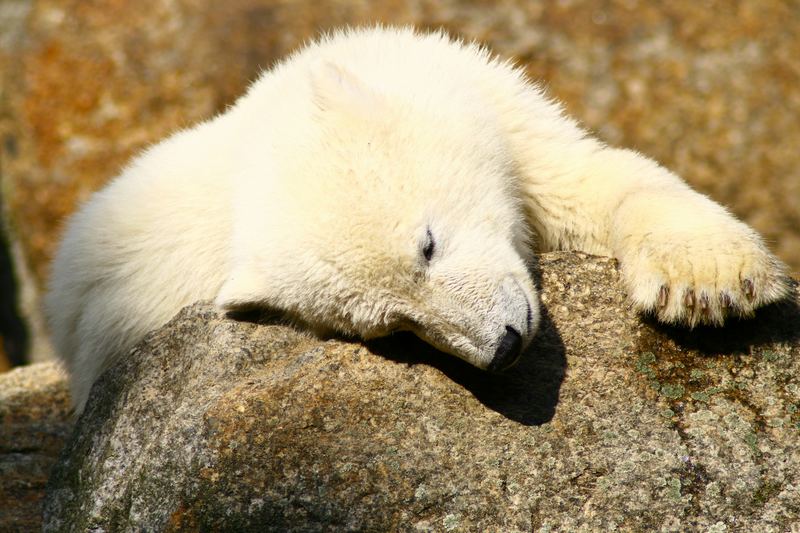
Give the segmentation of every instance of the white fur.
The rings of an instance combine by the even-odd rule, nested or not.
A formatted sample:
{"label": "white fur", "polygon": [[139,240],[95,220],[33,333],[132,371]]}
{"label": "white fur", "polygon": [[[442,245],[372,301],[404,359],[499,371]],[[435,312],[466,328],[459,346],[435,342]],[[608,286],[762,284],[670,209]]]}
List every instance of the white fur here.
{"label": "white fur", "polygon": [[[408,29],[373,29],[339,32],[310,45],[262,75],[231,109],[214,119],[176,134],[145,152],[71,218],[55,260],[46,309],[55,342],[70,374],[76,411],[82,410],[93,382],[112,361],[186,305],[201,299],[215,299],[224,310],[257,305],[274,309],[313,330],[371,338],[401,329],[411,330],[434,345],[484,369],[490,362],[507,325],[519,330],[527,345],[538,326],[537,296],[528,271],[534,239],[542,250],[572,249],[618,257],[631,300],[640,311],[655,313],[662,321],[687,324],[721,323],[727,314],[744,315],[785,294],[783,269],[752,230],[661,166],[634,152],[607,147],[587,134],[519,70],[477,46],[454,42],[442,33],[420,34]],[[431,232],[435,251],[429,262],[423,257]]]}

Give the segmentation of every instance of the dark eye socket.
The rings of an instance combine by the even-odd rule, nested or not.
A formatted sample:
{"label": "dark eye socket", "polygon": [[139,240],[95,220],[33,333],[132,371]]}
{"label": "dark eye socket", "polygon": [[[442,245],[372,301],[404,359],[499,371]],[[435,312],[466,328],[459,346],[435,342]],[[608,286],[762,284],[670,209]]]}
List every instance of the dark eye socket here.
{"label": "dark eye socket", "polygon": [[423,255],[427,261],[430,261],[433,256],[435,248],[435,243],[430,229],[427,229],[425,244],[422,251]]}

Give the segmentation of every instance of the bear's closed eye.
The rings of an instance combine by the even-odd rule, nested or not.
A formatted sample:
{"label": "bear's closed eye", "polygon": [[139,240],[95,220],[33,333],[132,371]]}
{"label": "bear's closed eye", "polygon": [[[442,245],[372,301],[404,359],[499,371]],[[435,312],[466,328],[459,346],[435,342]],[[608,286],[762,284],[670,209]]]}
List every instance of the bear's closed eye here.
{"label": "bear's closed eye", "polygon": [[429,262],[432,258],[434,254],[435,246],[435,242],[430,228],[428,228],[426,233],[426,237],[424,245],[422,252],[425,259]]}

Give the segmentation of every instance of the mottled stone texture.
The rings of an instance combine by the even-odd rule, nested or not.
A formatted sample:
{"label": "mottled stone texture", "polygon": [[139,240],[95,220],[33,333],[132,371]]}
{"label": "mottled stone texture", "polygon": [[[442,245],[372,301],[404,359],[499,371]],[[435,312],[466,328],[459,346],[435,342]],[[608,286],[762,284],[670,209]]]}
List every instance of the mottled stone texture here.
{"label": "mottled stone texture", "polygon": [[[211,116],[233,101],[258,72],[320,31],[342,25],[377,22],[447,28],[451,32],[488,43],[500,54],[514,57],[564,101],[570,111],[608,142],[638,148],[679,172],[693,185],[726,204],[766,236],[779,256],[800,273],[800,60],[800,11],[794,3],[773,0],[647,2],[632,0],[588,0],[473,2],[458,0],[394,0],[386,2],[241,0],[144,0],[135,2],[68,0],[4,0],[0,7],[0,178],[22,270],[30,270],[34,290],[41,287],[62,219],[85,197],[117,173],[131,155],[174,130]],[[35,293],[25,307],[29,315],[35,314]]]}
{"label": "mottled stone texture", "polygon": [[52,362],[28,366],[0,375],[0,532],[23,532],[38,531],[41,527],[42,503],[45,485],[51,469],[73,425],[69,415],[69,400],[65,378]]}
{"label": "mottled stone texture", "polygon": [[326,531],[546,531],[548,527],[569,531],[643,530],[788,531],[800,524],[800,313],[796,286],[793,300],[762,310],[757,318],[722,330],[700,329],[690,332],[660,328],[634,315],[625,303],[613,260],[559,253],[542,256],[540,281],[546,312],[541,333],[518,367],[505,375],[489,375],[402,335],[365,346],[336,340],[320,341],[283,326],[231,320],[202,304],[188,308],[102,377],[50,480],[45,513],[46,531]]}

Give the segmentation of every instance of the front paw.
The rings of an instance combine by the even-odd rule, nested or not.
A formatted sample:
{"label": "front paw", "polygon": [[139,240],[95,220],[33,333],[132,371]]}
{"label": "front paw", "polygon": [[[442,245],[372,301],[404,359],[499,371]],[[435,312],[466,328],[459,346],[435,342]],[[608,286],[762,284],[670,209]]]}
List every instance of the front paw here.
{"label": "front paw", "polygon": [[781,299],[788,294],[788,280],[785,266],[769,252],[759,236],[751,229],[715,205],[708,213],[686,212],[664,217],[657,216],[624,235],[617,250],[623,277],[631,300],[638,311],[655,315],[662,322],[693,327],[699,324],[722,325],[728,316],[748,317],[759,307]]}

